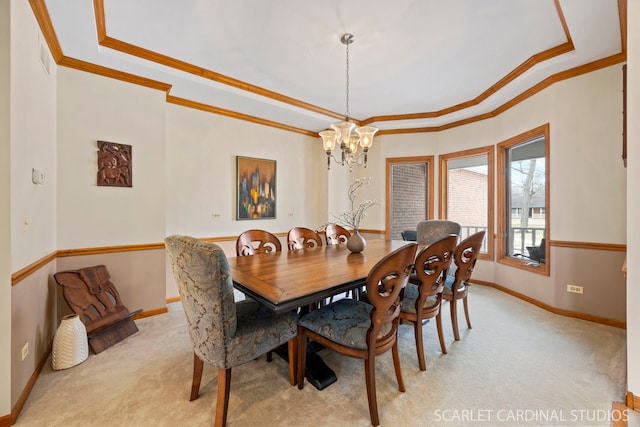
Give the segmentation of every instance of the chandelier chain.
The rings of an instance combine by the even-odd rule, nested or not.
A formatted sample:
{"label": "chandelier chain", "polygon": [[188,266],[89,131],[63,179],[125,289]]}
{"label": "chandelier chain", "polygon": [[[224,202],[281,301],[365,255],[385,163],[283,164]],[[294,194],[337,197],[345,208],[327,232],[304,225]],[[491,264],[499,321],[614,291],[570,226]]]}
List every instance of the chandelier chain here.
{"label": "chandelier chain", "polygon": [[349,43],[346,43],[346,119],[348,120],[350,115],[349,108]]}

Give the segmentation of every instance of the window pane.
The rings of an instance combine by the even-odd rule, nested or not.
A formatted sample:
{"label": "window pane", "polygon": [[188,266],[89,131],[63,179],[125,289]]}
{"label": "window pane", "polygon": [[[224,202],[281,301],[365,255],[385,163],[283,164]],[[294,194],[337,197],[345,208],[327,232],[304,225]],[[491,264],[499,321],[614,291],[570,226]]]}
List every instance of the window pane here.
{"label": "window pane", "polygon": [[418,222],[426,219],[427,211],[427,205],[428,163],[400,163],[391,165],[391,195],[390,200],[391,204],[390,215],[390,235],[391,239],[401,239],[401,232],[405,230],[415,230]]}
{"label": "window pane", "polygon": [[[488,193],[489,183],[489,166],[487,153],[447,161],[447,219],[457,222],[462,226],[461,240],[481,230],[488,230],[489,197]],[[480,251],[487,252],[487,235]]]}
{"label": "window pane", "polygon": [[545,236],[546,218],[546,202],[545,137],[538,137],[506,149],[506,157],[508,161],[507,175],[506,179],[507,185],[507,219],[508,241],[506,256],[521,258],[540,263],[545,263],[544,255],[540,256],[539,248]]}

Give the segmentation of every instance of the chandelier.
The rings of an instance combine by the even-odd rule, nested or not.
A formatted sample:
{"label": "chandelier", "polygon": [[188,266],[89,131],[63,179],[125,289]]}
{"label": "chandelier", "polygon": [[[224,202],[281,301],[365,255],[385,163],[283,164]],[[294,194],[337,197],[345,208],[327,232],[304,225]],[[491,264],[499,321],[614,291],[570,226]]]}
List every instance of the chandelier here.
{"label": "chandelier", "polygon": [[[354,35],[347,33],[342,35],[340,42],[346,46],[346,109],[344,121],[338,122],[331,125],[332,130],[326,130],[319,133],[327,156],[327,165],[329,170],[332,158],[338,163],[344,166],[345,164],[349,165],[350,172],[353,164],[362,164],[366,169],[367,161],[367,154],[372,145],[374,135],[379,129],[372,126],[366,126],[356,127],[356,124],[349,118],[349,46],[354,40]],[[338,160],[333,154],[333,150],[338,144],[341,152],[341,160]]]}

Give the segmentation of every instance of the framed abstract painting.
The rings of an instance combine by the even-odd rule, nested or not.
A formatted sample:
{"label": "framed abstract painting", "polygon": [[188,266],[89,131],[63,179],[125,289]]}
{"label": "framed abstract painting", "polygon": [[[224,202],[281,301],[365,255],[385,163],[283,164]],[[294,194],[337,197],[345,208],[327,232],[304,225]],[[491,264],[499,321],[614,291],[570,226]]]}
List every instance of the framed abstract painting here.
{"label": "framed abstract painting", "polygon": [[236,220],[259,219],[272,219],[276,218],[276,160],[270,160],[236,156],[237,186],[237,201]]}

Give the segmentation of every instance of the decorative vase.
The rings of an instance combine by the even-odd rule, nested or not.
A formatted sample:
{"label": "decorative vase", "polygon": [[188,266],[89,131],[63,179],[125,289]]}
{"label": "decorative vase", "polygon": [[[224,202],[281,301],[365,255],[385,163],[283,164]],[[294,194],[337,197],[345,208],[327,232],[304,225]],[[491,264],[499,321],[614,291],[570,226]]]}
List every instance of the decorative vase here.
{"label": "decorative vase", "polygon": [[347,248],[353,253],[357,253],[361,252],[365,249],[366,245],[366,240],[360,234],[358,230],[355,230],[353,234],[348,238],[347,243]]}
{"label": "decorative vase", "polygon": [[51,366],[55,370],[67,369],[85,361],[88,357],[88,343],[87,334],[85,326],[76,313],[62,318],[60,325],[56,332],[53,343]]}

